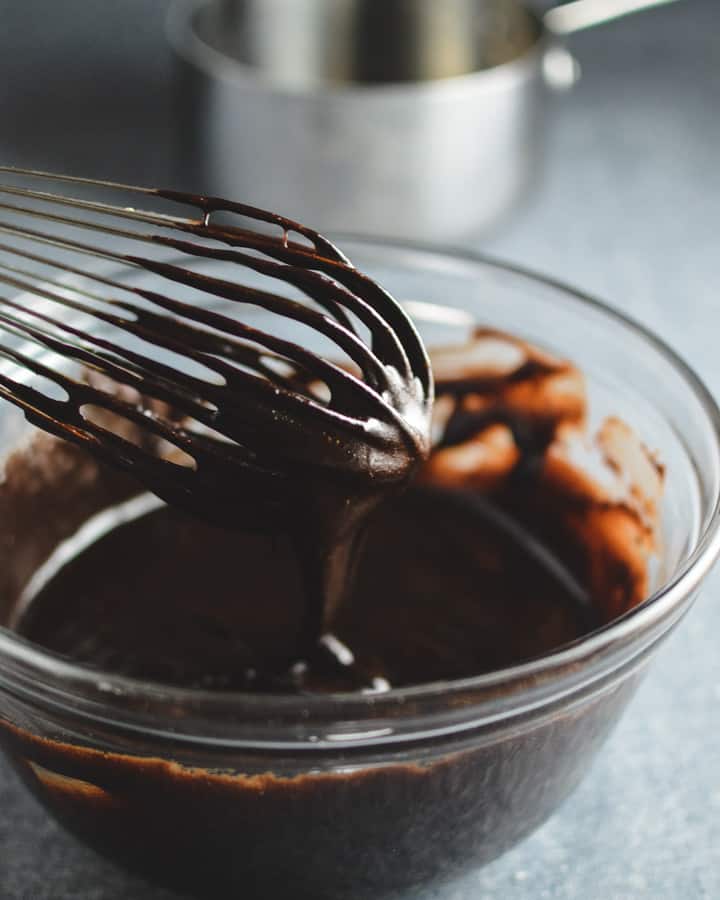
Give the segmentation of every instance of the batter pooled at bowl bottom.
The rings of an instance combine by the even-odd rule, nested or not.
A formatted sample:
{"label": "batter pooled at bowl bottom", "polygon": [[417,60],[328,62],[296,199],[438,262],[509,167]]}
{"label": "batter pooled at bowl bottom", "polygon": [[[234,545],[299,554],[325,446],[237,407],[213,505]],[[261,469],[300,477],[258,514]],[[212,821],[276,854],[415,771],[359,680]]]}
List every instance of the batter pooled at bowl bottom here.
{"label": "batter pooled at bowl bottom", "polygon": [[[238,689],[293,689],[291,675],[285,685],[281,674],[291,668],[304,608],[299,575],[290,545],[283,540],[220,532],[164,508],[114,530],[67,563],[32,601],[19,626],[22,633],[47,648],[102,669],[178,685]],[[378,515],[370,527],[353,594],[336,623],[336,636],[355,656],[355,666],[315,671],[302,681],[304,689],[353,689],[353,680],[371,686],[374,679],[396,686],[470,676],[528,658],[572,640],[590,627],[594,619],[526,547],[503,536],[470,512],[453,509],[439,499],[409,494]]]}
{"label": "batter pooled at bowl bottom", "polygon": [[[354,665],[296,673],[284,683],[277,676],[292,655],[302,601],[296,564],[287,539],[222,533],[162,508],[144,513],[137,486],[64,442],[41,434],[8,458],[0,488],[0,546],[7,550],[0,572],[0,620],[61,654],[105,670],[90,680],[95,708],[98,696],[109,701],[83,733],[84,705],[62,701],[60,718],[42,708],[0,720],[0,744],[29,788],[65,827],[103,854],[152,880],[198,898],[226,900],[398,900],[410,886],[439,882],[499,855],[539,825],[575,787],[635,687],[636,672],[544,706],[528,716],[525,706],[497,719],[492,712],[507,690],[503,681],[442,688],[443,717],[436,723],[415,693],[345,698],[246,698],[220,690],[365,690],[472,675],[542,654],[623,613],[648,595],[650,561],[655,552],[663,472],[627,426],[615,419],[589,428],[582,375],[576,368],[496,332],[479,331],[467,345],[433,354],[438,387],[434,427],[435,449],[410,491],[379,509],[369,529],[353,593],[332,624],[335,636],[354,652]],[[214,694],[176,693],[115,683],[104,671],[130,673],[170,684],[200,685]],[[142,718],[148,703],[162,705],[146,732],[123,725],[126,708]],[[203,718],[195,724],[195,703],[218,709],[208,741]],[[308,721],[303,712],[324,705],[346,711]],[[249,742],[224,739],[227,724],[251,734]],[[476,690],[490,711],[479,722],[472,711]],[[275,750],[275,728],[288,739],[288,751]],[[293,718],[286,729],[277,710],[290,704]],[[120,525],[116,511],[134,509],[134,519]]]}
{"label": "batter pooled at bowl bottom", "polygon": [[[336,617],[325,665],[295,665],[304,604],[298,560],[282,529],[271,535],[239,534],[218,530],[165,507],[138,504],[128,522],[108,511],[90,540],[88,530],[76,537],[74,551],[52,559],[23,595],[15,612],[15,627],[28,638],[60,654],[101,669],[171,684],[222,690],[297,691],[376,690],[472,676],[533,658],[570,642],[640,602],[648,592],[648,562],[655,550],[663,471],[626,425],[611,418],[594,434],[588,433],[583,378],[576,368],[503,333],[479,329],[467,345],[432,353],[437,389],[434,451],[411,490],[388,501],[370,521],[350,596]],[[14,472],[22,485],[23,460],[14,460]],[[100,469],[100,481],[114,477]]]}

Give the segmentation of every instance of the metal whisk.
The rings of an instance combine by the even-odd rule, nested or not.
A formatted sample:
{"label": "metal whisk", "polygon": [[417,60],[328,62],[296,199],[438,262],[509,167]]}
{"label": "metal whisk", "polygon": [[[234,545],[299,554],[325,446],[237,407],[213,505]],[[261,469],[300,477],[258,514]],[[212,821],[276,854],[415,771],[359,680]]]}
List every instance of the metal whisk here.
{"label": "metal whisk", "polygon": [[[286,496],[292,478],[325,475],[390,482],[405,478],[411,459],[427,452],[427,420],[434,389],[424,347],[403,309],[378,284],[355,269],[335,245],[311,229],[279,215],[222,199],[0,166],[0,175],[30,179],[31,187],[0,183],[0,232],[14,240],[0,243],[0,281],[9,295],[0,297],[0,355],[56,385],[64,394],[56,397],[5,372],[0,374],[0,395],[23,409],[27,418],[39,427],[81,445],[116,467],[126,469],[166,500],[224,524],[236,524],[243,508],[256,514]],[[49,181],[122,192],[193,207],[200,215],[179,216],[65,196],[36,188]],[[242,320],[249,305],[308,327],[329,340],[349,366],[310,350],[300,342]],[[123,418],[155,440],[138,445],[110,428],[98,410]],[[76,378],[42,361],[38,346],[79,364],[95,378]],[[248,271],[295,289],[295,297],[242,283]],[[197,261],[237,265],[237,276],[219,275]],[[115,272],[88,267],[88,256],[116,262]],[[108,384],[135,388],[141,399],[130,403]],[[171,296],[172,284],[194,289],[192,300]],[[169,445],[182,453],[184,465],[156,448]],[[95,326],[77,325],[67,311],[90,317]],[[139,267],[144,273],[141,286],[126,277]],[[159,357],[173,353],[174,365]],[[222,313],[211,307],[225,300]],[[159,248],[166,258],[152,257]]]}
{"label": "metal whisk", "polygon": [[[299,547],[308,602],[301,642],[309,659],[349,584],[353,550],[365,514],[392,486],[403,483],[428,451],[433,384],[425,349],[406,313],[386,291],[360,271],[329,241],[311,229],[276,214],[222,199],[0,166],[0,241],[0,357],[11,363],[0,370],[0,396],[24,410],[26,418],[44,430],[82,446],[103,461],[128,472],[164,500],[224,527],[277,529],[280,523]],[[169,215],[39,190],[48,180],[192,207],[195,215]],[[112,261],[116,268],[88,266],[89,257]],[[325,342],[325,352],[310,349],[318,335]],[[261,326],[252,323],[251,309],[265,317]],[[288,335],[289,323],[305,336]]]}

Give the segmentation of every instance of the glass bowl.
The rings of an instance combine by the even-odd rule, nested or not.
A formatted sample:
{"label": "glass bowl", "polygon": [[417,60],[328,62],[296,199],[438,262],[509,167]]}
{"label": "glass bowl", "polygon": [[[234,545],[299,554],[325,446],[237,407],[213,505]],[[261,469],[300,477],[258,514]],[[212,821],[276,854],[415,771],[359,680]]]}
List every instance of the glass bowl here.
{"label": "glass bowl", "polygon": [[[348,238],[340,243],[354,262],[407,304],[429,343],[446,342],[475,321],[507,330],[577,363],[586,374],[591,419],[615,413],[628,421],[668,468],[662,515],[664,551],[647,601],[579,641],[527,663],[467,680],[429,684],[375,695],[260,696],[177,689],[106,674],[69,663],[0,626],[0,744],[31,791],[66,828],[100,852],[155,881],[201,897],[283,897],[350,900],[396,896],[413,885],[440,882],[498,856],[542,823],[577,785],[625,707],[656,648],[688,610],[719,549],[720,414],[713,400],[692,372],[668,347],[637,325],[597,301],[552,280],[478,256]],[[33,431],[9,405],[0,417],[0,439],[6,454]],[[23,553],[23,528],[48,527],[48,521],[30,520],[1,549],[5,569]],[[5,579],[0,586],[0,619],[16,586]],[[53,507],[46,515],[61,517],[69,511]]]}

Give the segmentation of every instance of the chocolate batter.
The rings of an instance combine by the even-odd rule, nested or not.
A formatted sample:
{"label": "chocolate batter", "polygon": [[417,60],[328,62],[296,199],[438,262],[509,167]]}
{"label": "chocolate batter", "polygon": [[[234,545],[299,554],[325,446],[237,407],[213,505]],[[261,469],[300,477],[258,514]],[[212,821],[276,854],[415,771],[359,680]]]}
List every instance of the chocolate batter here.
{"label": "chocolate batter", "polygon": [[[284,691],[375,690],[471,676],[526,660],[576,639],[607,619],[613,593],[601,596],[593,580],[592,542],[584,538],[603,503],[574,497],[550,465],[569,439],[563,428],[582,434],[584,410],[578,371],[504,335],[480,330],[468,347],[434,353],[438,395],[435,422],[435,448],[415,487],[386,501],[370,518],[352,577],[347,571],[348,598],[335,612],[332,635],[325,634],[310,666],[297,655],[306,624],[307,588],[297,542],[281,527],[270,533],[225,531],[168,507],[134,511],[129,522],[114,527],[110,510],[92,534],[78,537],[70,560],[59,567],[52,560],[23,594],[13,621],[21,633],[51,650],[98,668],[177,685],[236,690]],[[614,592],[624,591],[623,605],[633,604],[639,584],[627,554],[614,565]],[[616,503],[616,514],[628,516],[623,503]]]}
{"label": "chocolate batter", "polygon": [[480,512],[436,494],[415,491],[385,506],[372,520],[350,599],[337,616],[335,635],[355,656],[355,666],[323,669],[296,683],[287,672],[302,624],[304,601],[298,564],[291,543],[281,536],[238,535],[215,529],[164,507],[114,529],[66,563],[31,600],[17,627],[27,637],[56,652],[106,670],[178,685],[239,690],[339,690],[378,684],[401,686],[473,675],[529,658],[578,637],[596,621],[587,598],[555,573],[561,566],[555,558],[533,555],[523,536],[498,529],[491,507]]}
{"label": "chocolate batter", "polygon": [[[525,660],[565,644],[641,601],[648,591],[649,560],[657,548],[657,518],[663,471],[625,424],[610,419],[593,432],[587,425],[583,378],[576,368],[506,335],[480,329],[465,346],[435,353],[433,362],[438,388],[432,453],[411,490],[388,501],[370,520],[354,586],[334,621],[334,634],[355,657],[352,665],[317,667],[308,672],[287,670],[302,625],[303,593],[296,550],[285,535],[230,534],[166,508],[146,509],[136,500],[134,519],[114,527],[106,507],[137,492],[81,454],[61,465],[67,445],[44,438],[9,461],[0,495],[19,535],[33,536],[27,554],[1,574],[6,621],[49,649],[95,667],[177,685],[262,691],[371,690],[469,676]],[[533,829],[573,787],[633,686],[630,678],[597,698],[495,736],[491,727],[418,747],[396,745],[377,758],[350,751],[318,753],[313,774],[304,760],[293,763],[247,752],[123,751],[122,746],[83,740],[0,721],[0,738],[27,784],[65,825],[102,852],[151,878],[202,898],[257,900],[367,900],[451,874],[496,855]],[[60,494],[75,497],[42,527],[35,513]],[[76,541],[71,560],[53,568],[52,550],[61,539]],[[94,513],[101,513],[102,537],[76,531]],[[50,562],[28,586],[28,578],[50,554]]]}

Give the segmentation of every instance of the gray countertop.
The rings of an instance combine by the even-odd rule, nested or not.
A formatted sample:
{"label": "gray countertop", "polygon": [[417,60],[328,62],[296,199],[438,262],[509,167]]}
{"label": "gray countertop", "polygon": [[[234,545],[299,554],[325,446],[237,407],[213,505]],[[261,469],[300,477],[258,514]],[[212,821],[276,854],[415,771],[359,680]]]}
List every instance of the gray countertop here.
{"label": "gray countertop", "polygon": [[[717,341],[720,330],[720,253],[717,246],[720,210],[720,1],[687,0],[574,38],[571,45],[583,63],[584,77],[573,93],[557,102],[544,181],[510,222],[475,246],[552,274],[606,298],[660,333],[687,357],[716,393],[720,393]],[[633,703],[586,780],[552,820],[511,853],[444,892],[426,894],[423,900],[539,899],[720,898],[720,612],[720,570],[709,579],[702,598],[659,654]],[[121,4],[28,0],[3,11],[0,99],[4,126],[0,135],[0,159],[150,183],[172,180],[170,70],[161,39],[162,5],[126,0]],[[141,885],[78,845],[46,817],[0,760],[0,900],[171,900],[171,894]]]}

